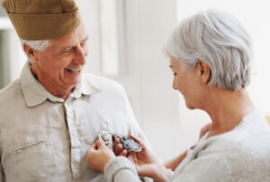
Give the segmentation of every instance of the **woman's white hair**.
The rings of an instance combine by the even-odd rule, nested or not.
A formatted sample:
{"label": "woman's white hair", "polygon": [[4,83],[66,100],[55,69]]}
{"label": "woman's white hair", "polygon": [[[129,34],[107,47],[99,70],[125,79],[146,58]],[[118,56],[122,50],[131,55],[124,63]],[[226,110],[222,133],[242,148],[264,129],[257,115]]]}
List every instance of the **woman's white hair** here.
{"label": "woman's white hair", "polygon": [[208,85],[231,90],[236,90],[242,87],[245,87],[250,83],[251,71],[252,49],[251,40],[248,34],[239,22],[232,16],[224,12],[216,10],[209,10],[207,11],[200,12],[183,20],[177,28],[173,32],[166,43],[164,47],[165,52],[190,68],[194,68],[199,59],[207,63],[211,70],[211,76]]}

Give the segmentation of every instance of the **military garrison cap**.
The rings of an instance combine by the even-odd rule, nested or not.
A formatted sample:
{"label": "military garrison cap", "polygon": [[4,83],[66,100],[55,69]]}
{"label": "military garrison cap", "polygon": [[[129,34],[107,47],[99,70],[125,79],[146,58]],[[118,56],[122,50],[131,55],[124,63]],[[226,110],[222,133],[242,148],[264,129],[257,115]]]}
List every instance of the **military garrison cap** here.
{"label": "military garrison cap", "polygon": [[78,27],[80,23],[80,18],[77,6],[73,0],[3,0],[2,5],[6,11],[18,35],[21,39],[28,40],[41,40],[52,39],[61,37],[70,33]]}

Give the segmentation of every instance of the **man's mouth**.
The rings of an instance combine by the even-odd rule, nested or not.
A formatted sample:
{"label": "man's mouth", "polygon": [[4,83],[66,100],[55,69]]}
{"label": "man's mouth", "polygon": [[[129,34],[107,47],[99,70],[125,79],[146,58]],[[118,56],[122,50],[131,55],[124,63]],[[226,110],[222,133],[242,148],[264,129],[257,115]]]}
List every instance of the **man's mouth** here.
{"label": "man's mouth", "polygon": [[65,68],[65,70],[71,73],[75,74],[80,72],[81,70],[81,68],[75,69],[73,69]]}

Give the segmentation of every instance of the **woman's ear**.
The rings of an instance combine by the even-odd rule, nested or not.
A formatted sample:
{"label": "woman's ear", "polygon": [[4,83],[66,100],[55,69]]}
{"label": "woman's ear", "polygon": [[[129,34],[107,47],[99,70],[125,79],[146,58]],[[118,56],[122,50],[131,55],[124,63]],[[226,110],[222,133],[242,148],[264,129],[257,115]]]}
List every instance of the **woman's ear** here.
{"label": "woman's ear", "polygon": [[207,84],[209,81],[211,76],[211,72],[210,68],[207,63],[199,59],[197,62],[196,66],[197,72],[201,79],[203,83]]}
{"label": "woman's ear", "polygon": [[32,61],[36,62],[38,60],[37,55],[37,51],[32,48],[28,45],[27,44],[23,44],[23,49],[26,54]]}

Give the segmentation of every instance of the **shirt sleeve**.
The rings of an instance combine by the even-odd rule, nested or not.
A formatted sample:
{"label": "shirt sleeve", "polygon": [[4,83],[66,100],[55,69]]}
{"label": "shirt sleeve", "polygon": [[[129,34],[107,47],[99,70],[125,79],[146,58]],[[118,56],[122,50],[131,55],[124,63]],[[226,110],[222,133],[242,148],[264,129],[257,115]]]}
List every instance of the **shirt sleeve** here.
{"label": "shirt sleeve", "polygon": [[4,182],[3,177],[3,172],[1,162],[0,163],[0,182]]}
{"label": "shirt sleeve", "polygon": [[2,166],[1,160],[2,156],[2,152],[0,147],[0,182],[4,182],[4,176]]}
{"label": "shirt sleeve", "polygon": [[124,157],[117,157],[109,161],[105,167],[104,172],[105,177],[108,182],[141,182],[140,179],[137,174],[135,167],[132,162],[127,159]]}

